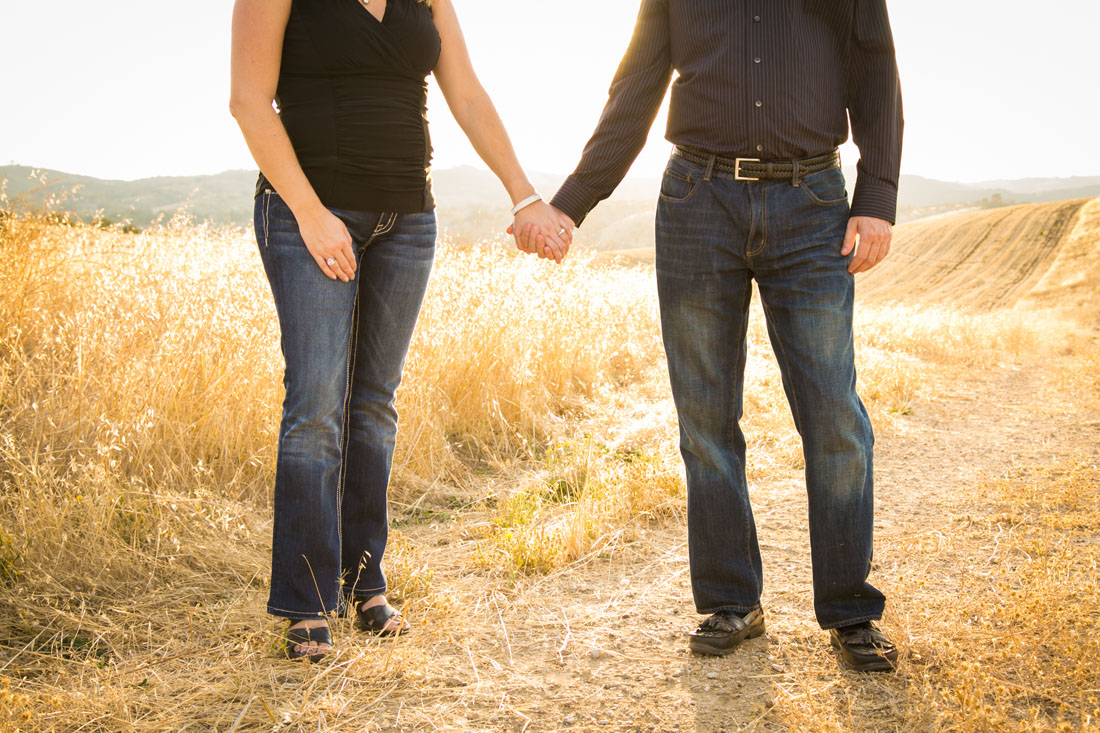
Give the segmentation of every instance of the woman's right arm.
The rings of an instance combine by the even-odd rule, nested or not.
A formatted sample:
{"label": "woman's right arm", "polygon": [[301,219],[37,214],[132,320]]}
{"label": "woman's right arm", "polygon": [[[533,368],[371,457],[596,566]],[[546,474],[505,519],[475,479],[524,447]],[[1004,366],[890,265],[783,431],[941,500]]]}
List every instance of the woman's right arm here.
{"label": "woman's right arm", "polygon": [[[304,241],[319,267],[328,277],[346,282],[353,278],[356,266],[351,237],[342,221],[325,208],[307,179],[297,159],[289,138],[273,107],[280,69],[283,39],[291,8],[291,0],[236,0],[232,20],[231,90],[230,111],[237,121],[256,163],[294,214]],[[330,267],[325,261],[332,257],[337,261]]]}

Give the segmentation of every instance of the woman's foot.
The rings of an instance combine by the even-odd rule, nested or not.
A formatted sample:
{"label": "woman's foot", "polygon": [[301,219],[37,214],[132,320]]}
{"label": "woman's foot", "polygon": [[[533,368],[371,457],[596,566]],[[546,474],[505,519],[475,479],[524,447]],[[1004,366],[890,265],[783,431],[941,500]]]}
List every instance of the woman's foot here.
{"label": "woman's foot", "polygon": [[284,651],[287,657],[291,659],[308,658],[311,662],[317,662],[333,650],[330,631],[326,620],[321,619],[292,621],[284,635],[285,639]]}
{"label": "woman's foot", "polygon": [[377,595],[368,599],[355,601],[355,609],[359,628],[378,635],[385,636],[399,634],[404,635],[409,633],[410,627],[404,620],[401,613],[388,604],[384,595]]}

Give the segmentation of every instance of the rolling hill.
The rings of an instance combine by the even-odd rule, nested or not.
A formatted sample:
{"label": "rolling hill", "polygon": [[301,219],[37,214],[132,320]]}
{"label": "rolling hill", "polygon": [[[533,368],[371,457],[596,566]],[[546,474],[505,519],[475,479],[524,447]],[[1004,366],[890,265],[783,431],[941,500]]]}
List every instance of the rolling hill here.
{"label": "rolling hill", "polygon": [[1024,205],[950,215],[897,226],[890,257],[858,280],[859,297],[878,301],[935,302],[957,304],[979,309],[991,309],[1039,300],[1066,306],[1096,295],[1096,285],[1100,280],[1100,199],[1077,199]]}
{"label": "rolling hill", "polygon": [[[247,226],[252,220],[252,194],[256,171],[239,170],[201,176],[166,176],[129,181],[101,179],[58,171],[13,165],[0,167],[0,179],[10,200],[22,196],[27,204],[35,208],[51,195],[63,198],[58,208],[88,220],[97,215],[112,221],[128,221],[142,229],[158,219],[169,219],[181,210],[196,220]],[[961,209],[1100,196],[1100,177],[1038,178],[968,184],[947,182],[906,174],[899,179],[899,223]],[[433,170],[432,175],[441,225],[459,238],[475,240],[498,236],[509,223],[504,189],[492,173],[468,166]],[[634,177],[624,180],[609,199],[594,210],[581,231],[586,246],[606,250],[653,247],[653,214],[660,178]],[[531,176],[536,187],[547,195],[557,189],[563,176],[536,172]],[[856,180],[854,168],[844,170],[849,182]]]}
{"label": "rolling hill", "polygon": [[101,179],[53,170],[32,168],[24,166],[2,166],[0,170],[0,180],[4,181],[5,192],[10,200],[20,199],[31,208],[41,206],[48,196],[60,199],[55,209],[74,213],[87,221],[97,215],[115,222],[128,221],[139,227],[145,227],[160,218],[167,220],[182,210],[201,220],[242,225],[252,221],[251,193],[256,182],[256,172],[239,170],[204,176],[173,176],[149,178],[131,181]]}
{"label": "rolling hill", "polygon": [[[890,256],[878,266],[857,278],[857,290],[860,301],[952,304],[980,310],[1036,304],[1073,308],[1094,302],[1100,291],[1100,199],[1085,198],[956,213],[899,225],[895,230]],[[607,261],[653,263],[652,248],[631,248],[606,253]]]}

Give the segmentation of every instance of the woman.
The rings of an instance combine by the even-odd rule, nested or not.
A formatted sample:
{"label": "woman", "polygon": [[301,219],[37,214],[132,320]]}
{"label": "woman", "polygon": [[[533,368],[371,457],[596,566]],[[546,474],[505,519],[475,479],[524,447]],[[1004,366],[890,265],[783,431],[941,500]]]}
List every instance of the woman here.
{"label": "woman", "polygon": [[233,19],[231,110],[260,169],[255,205],[255,233],[278,313],[286,371],[275,485],[270,614],[288,619],[286,656],[317,661],[332,649],[327,617],[351,605],[361,629],[383,635],[408,632],[408,625],[385,600],[386,583],[380,565],[387,538],[386,493],[396,432],[394,397],[431,268],[436,232],[428,170],[431,151],[425,117],[426,76],[433,73],[458,123],[512,198],[517,232],[531,225],[556,235],[538,255],[562,260],[571,235],[537,194],[518,163],[502,123],[473,70],[451,0],[236,0]]}

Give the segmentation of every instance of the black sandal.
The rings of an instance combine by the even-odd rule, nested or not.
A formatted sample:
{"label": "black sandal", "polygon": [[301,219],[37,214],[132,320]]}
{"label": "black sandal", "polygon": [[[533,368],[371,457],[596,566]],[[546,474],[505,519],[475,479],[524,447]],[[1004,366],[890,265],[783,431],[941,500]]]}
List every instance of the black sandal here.
{"label": "black sandal", "polygon": [[[332,641],[331,632],[328,626],[311,628],[303,627],[287,629],[284,634],[285,643],[283,650],[286,657],[291,660],[306,658],[312,663],[319,662],[332,651]],[[311,642],[330,645],[328,650],[317,652],[299,652],[295,650],[295,645],[307,645]],[[291,621],[292,626],[297,621]]]}
{"label": "black sandal", "polygon": [[[387,603],[367,608],[363,608],[365,601],[355,603],[355,610],[357,618],[357,627],[361,630],[381,636],[404,635],[409,634],[411,630],[409,626],[404,620],[400,612]],[[386,628],[388,624],[395,616],[402,625],[397,629]]]}

